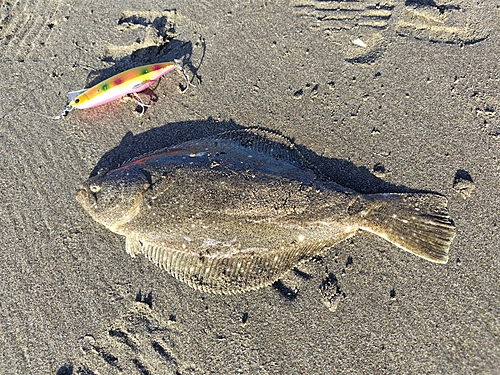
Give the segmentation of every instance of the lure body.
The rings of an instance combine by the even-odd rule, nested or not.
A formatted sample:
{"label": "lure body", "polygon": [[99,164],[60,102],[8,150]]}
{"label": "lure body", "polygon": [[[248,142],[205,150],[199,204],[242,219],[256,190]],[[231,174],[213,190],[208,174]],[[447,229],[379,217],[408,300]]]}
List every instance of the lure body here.
{"label": "lure body", "polygon": [[101,82],[90,88],[79,91],[69,93],[68,97],[70,101],[63,111],[70,112],[73,108],[82,109],[86,109],[101,105],[120,98],[128,94],[136,93],[144,90],[164,75],[179,67],[175,62],[165,62],[141,66],[130,69],[109,78]]}

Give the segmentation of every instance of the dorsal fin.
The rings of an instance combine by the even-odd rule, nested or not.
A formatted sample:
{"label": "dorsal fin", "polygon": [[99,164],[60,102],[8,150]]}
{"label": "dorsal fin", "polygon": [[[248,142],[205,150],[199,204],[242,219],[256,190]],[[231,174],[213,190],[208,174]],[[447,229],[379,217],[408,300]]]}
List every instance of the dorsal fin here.
{"label": "dorsal fin", "polygon": [[209,146],[221,141],[225,140],[237,142],[242,146],[263,154],[271,156],[277,160],[281,160],[289,162],[297,162],[299,165],[307,167],[317,172],[298,149],[292,139],[283,135],[277,131],[260,127],[249,127],[244,129],[231,130],[212,136],[205,138],[196,139],[184,142],[180,144],[153,151],[133,158],[122,164],[122,165],[166,151],[186,148],[192,146],[204,147],[203,145]]}

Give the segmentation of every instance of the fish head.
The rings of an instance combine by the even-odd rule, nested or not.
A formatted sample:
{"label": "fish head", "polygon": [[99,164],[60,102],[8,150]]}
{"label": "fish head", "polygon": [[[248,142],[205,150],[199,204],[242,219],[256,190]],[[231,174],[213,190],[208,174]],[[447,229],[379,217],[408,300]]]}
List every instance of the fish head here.
{"label": "fish head", "polygon": [[110,229],[116,232],[119,227],[133,219],[140,209],[144,194],[149,189],[151,184],[149,175],[138,166],[121,167],[111,171],[103,171],[92,177],[82,184],[76,195],[76,199],[93,218]]}

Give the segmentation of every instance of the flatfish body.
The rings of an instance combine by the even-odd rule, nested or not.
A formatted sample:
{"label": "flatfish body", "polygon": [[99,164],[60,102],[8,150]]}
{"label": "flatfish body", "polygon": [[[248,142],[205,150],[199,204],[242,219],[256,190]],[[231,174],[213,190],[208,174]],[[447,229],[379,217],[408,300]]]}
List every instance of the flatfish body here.
{"label": "flatfish body", "polygon": [[322,180],[287,138],[258,127],[223,133],[215,137],[187,142],[135,159],[118,168],[90,178],[77,193],[77,199],[93,218],[114,232],[126,236],[126,250],[132,257],[140,252],[178,279],[197,289],[217,293],[237,293],[258,288],[274,282],[293,267],[356,233],[360,229],[372,232],[402,248],[431,261],[447,263],[448,251],[455,232],[446,207],[446,198],[435,194],[384,194],[362,195],[332,182]]}

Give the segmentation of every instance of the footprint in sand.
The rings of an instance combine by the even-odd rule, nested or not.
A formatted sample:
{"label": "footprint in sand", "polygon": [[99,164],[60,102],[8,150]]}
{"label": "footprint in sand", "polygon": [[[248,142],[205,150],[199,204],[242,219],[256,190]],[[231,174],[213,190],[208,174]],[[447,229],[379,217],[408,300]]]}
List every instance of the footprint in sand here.
{"label": "footprint in sand", "polygon": [[[166,44],[175,37],[175,28],[177,17],[175,10],[166,10],[161,12],[149,11],[127,11],[123,12],[122,17],[119,19],[117,28],[124,36],[124,45],[109,45],[107,49],[107,55],[114,59],[118,59],[130,55],[138,50],[150,47],[160,47]],[[134,41],[130,43],[130,37],[134,37]]]}
{"label": "footprint in sand", "polygon": [[480,42],[488,37],[487,31],[477,18],[478,12],[471,12],[472,3],[458,0],[294,0],[292,3],[299,16],[305,18],[309,24],[311,29],[322,31],[336,43],[340,44],[346,60],[359,63],[371,63],[383,54],[386,48],[386,41],[389,36],[412,37],[423,41],[464,45]]}
{"label": "footprint in sand", "polygon": [[[180,328],[175,316],[171,315],[168,321],[163,321],[155,312],[148,301],[135,302],[128,312],[111,324],[107,330],[96,335],[90,334],[83,337],[81,341],[82,357],[78,362],[71,366],[78,375],[103,374],[186,374],[194,375],[201,373],[200,369],[194,364],[183,361],[176,351],[175,347],[182,347],[182,341],[186,340],[188,333]],[[69,365],[64,365],[60,371],[67,369]]]}
{"label": "footprint in sand", "polygon": [[487,38],[488,34],[484,32],[484,28],[475,17],[477,17],[477,13],[473,15],[463,6],[458,3],[454,4],[443,4],[441,5],[433,0],[407,0],[401,18],[396,21],[396,30],[399,35],[406,36],[412,36],[418,39],[434,42],[460,44],[464,45],[476,43]]}

